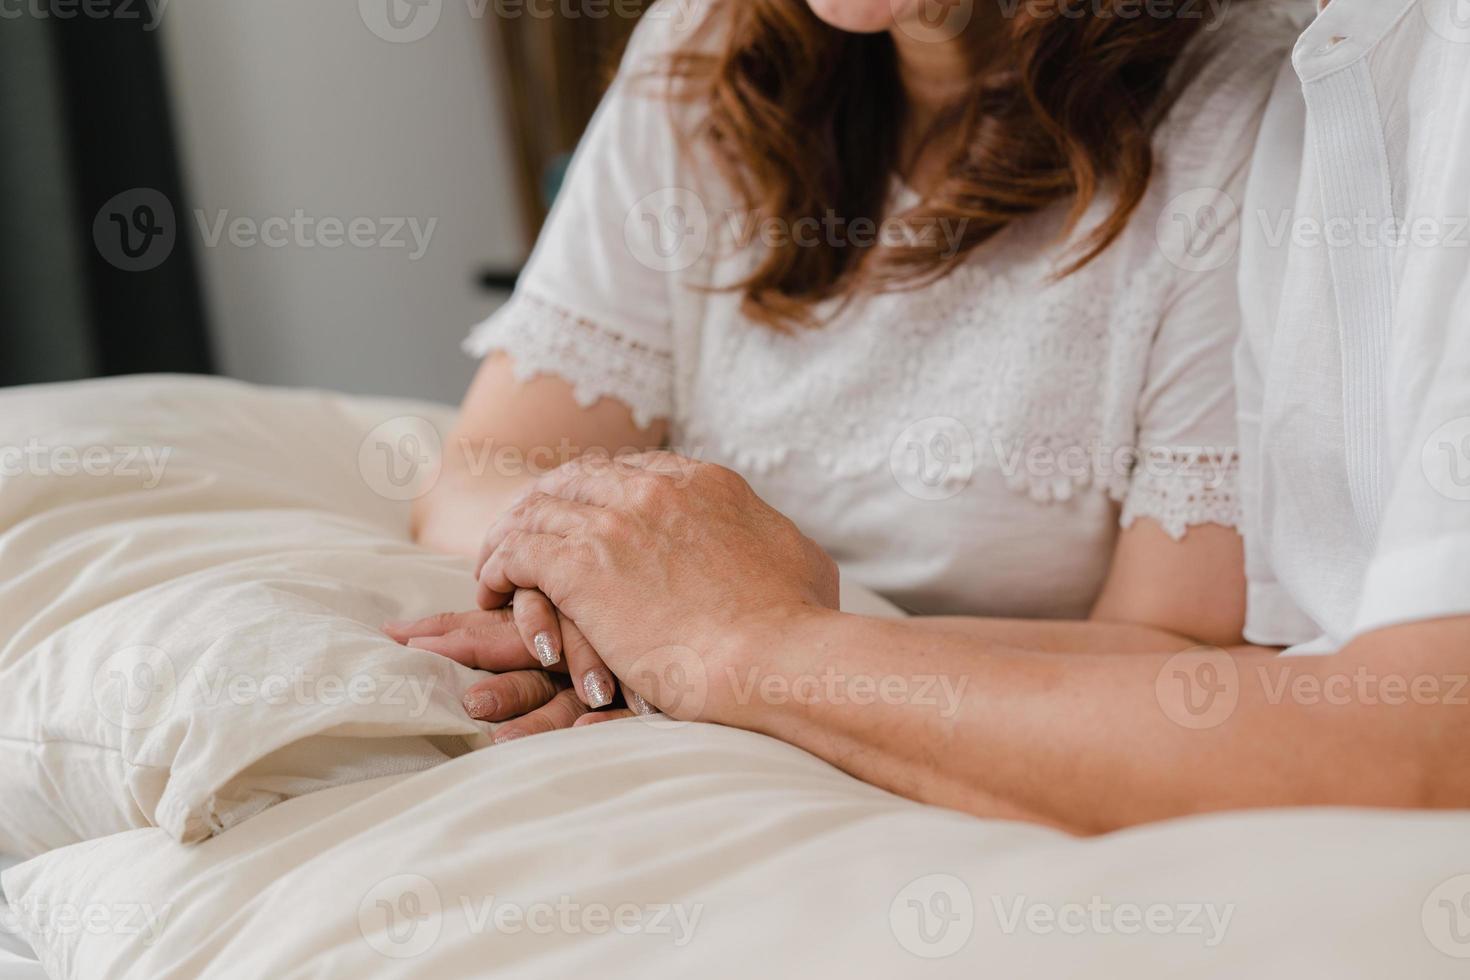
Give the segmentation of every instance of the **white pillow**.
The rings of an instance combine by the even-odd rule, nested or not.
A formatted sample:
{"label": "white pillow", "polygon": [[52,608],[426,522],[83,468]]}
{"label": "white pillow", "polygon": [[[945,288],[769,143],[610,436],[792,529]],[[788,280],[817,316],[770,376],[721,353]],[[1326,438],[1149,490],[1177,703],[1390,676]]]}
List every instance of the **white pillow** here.
{"label": "white pillow", "polygon": [[388,479],[382,446],[425,460],[417,477],[430,480],[438,467],[432,427],[447,427],[450,411],[440,406],[262,389],[220,380],[151,377],[9,390],[0,394],[0,823],[0,851],[25,855],[127,829],[157,825],[178,841],[196,840],[225,829],[281,799],[372,776],[425,769],[463,752],[489,728],[468,720],[459,700],[475,674],[442,658],[403,648],[379,633],[383,620],[473,604],[468,564],[423,552],[407,540],[410,481]]}
{"label": "white pillow", "polygon": [[[179,841],[194,841],[228,828],[282,799],[371,777],[425,769],[483,743],[491,727],[469,720],[459,701],[477,674],[440,657],[398,646],[379,632],[382,621],[474,606],[469,562],[428,553],[408,540],[410,499],[437,477],[441,442],[454,414],[444,406],[259,388],[217,379],[147,377],[0,391],[0,789],[0,852],[27,855],[132,828],[159,826]],[[886,601],[844,582],[844,608],[873,614],[898,614]]]}
{"label": "white pillow", "polygon": [[1463,977],[1470,942],[1449,927],[1470,884],[1470,817],[1464,814],[1284,809],[1191,818],[1084,841],[1034,826],[980,820],[900,799],[854,780],[806,753],[766,737],[714,726],[633,719],[515,741],[420,773],[325,791],[286,803],[200,846],[181,847],[159,831],[138,831],[58,851],[5,873],[3,882],[27,937],[55,980],[191,980],[220,977],[697,977],[802,976],[886,980],[897,977],[1129,978]]}

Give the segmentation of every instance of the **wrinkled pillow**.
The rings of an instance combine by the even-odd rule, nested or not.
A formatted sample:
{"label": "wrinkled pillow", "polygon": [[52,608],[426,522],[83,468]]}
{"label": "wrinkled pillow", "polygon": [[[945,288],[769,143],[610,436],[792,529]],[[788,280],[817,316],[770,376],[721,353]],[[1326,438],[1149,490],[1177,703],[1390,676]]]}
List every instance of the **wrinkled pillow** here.
{"label": "wrinkled pillow", "polygon": [[464,752],[490,729],[467,719],[459,700],[476,675],[445,659],[399,646],[379,633],[384,619],[474,604],[467,562],[425,552],[408,540],[409,499],[437,474],[437,431],[447,430],[452,413],[440,406],[258,388],[224,380],[151,377],[15,389],[0,393],[0,850],[22,856],[123,830],[157,826],[181,842],[223,831],[280,800],[371,777],[426,769]]}

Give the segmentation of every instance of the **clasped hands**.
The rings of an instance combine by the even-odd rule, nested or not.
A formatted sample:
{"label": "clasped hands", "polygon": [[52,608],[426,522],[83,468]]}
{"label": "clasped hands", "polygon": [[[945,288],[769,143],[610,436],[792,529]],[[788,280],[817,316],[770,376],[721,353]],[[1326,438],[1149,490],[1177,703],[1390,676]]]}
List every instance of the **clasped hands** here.
{"label": "clasped hands", "polygon": [[582,456],[538,479],[486,533],[477,562],[477,611],[441,613],[413,622],[384,624],[392,639],[495,674],[475,684],[465,696],[465,709],[476,719],[501,722],[495,741],[659,710],[682,720],[727,721],[737,708],[725,678],[740,670],[759,669],[770,643],[800,617],[838,609],[838,572],[830,557],[785,517],[763,502],[737,473],[663,451],[630,456]]}

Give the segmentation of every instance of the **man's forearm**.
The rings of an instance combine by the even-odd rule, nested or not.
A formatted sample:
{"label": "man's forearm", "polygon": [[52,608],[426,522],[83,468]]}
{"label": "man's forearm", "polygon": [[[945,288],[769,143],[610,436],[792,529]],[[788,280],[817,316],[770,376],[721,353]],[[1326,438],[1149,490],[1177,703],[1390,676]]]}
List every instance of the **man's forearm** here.
{"label": "man's forearm", "polygon": [[971,649],[1007,650],[1052,653],[1147,653],[1174,652],[1201,645],[1202,641],[1170,630],[1141,624],[1087,620],[1049,620],[982,618],[958,616],[910,618],[904,622],[914,625],[924,637],[947,637],[969,644]]}
{"label": "man's forearm", "polygon": [[1465,733],[1466,710],[1445,702],[1454,679],[1444,677],[1439,701],[1394,703],[1361,694],[1334,695],[1364,664],[1351,654],[1325,658],[1280,658],[1261,653],[1185,652],[1045,655],[981,642],[950,625],[814,613],[754,641],[765,655],[720,657],[713,720],[765,732],[809,750],[863,779],[916,799],[992,816],[1022,815],[1089,833],[1194,812],[1256,806],[1325,804],[1412,805],[1427,803],[1424,785],[1434,754]]}

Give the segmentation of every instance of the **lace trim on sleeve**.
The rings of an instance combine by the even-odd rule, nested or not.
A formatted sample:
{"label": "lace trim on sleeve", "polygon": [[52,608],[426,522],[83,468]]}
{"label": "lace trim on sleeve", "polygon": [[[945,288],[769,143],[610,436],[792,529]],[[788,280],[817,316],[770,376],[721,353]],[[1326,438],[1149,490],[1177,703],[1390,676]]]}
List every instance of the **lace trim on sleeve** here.
{"label": "lace trim on sleeve", "polygon": [[538,375],[553,375],[570,383],[578,404],[587,408],[603,397],[613,397],[629,407],[639,428],[646,428],[656,419],[672,416],[672,358],[669,353],[632,340],[619,333],[533,295],[518,292],[489,319],[475,328],[462,344],[465,352],[479,358],[496,351],[511,354],[515,377],[522,382]]}
{"label": "lace trim on sleeve", "polygon": [[1141,518],[1152,518],[1175,540],[1180,540],[1191,526],[1210,523],[1239,528],[1241,521],[1239,490],[1239,459],[1237,453],[1204,452],[1196,450],[1154,450],[1138,459],[1124,503],[1120,523],[1125,529]]}

